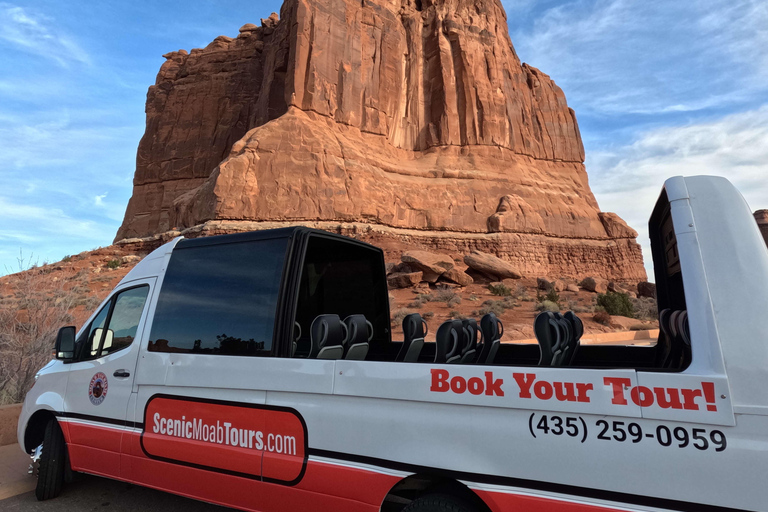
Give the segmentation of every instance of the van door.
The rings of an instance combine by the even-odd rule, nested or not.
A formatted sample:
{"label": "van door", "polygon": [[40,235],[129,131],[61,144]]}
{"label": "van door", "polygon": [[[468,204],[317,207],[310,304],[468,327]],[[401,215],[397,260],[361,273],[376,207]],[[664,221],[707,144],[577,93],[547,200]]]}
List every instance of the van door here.
{"label": "van door", "polygon": [[76,345],[76,361],[71,363],[65,396],[64,415],[65,433],[67,437],[70,457],[73,469],[114,477],[120,477],[120,455],[122,436],[130,427],[126,425],[126,414],[134,377],[140,346],[139,340],[145,323],[147,306],[155,278],[150,278],[131,282],[114,291],[87,327],[82,330]]}

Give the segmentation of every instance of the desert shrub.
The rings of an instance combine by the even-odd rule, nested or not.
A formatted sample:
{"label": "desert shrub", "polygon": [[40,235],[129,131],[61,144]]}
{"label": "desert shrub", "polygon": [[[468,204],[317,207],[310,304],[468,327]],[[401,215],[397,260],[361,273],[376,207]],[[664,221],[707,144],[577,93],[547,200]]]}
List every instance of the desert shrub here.
{"label": "desert shrub", "polygon": [[457,298],[461,300],[459,296],[451,289],[443,289],[435,291],[434,293],[421,294],[417,296],[417,300],[422,300],[425,302],[444,302],[449,303],[453,299]]}
{"label": "desert shrub", "polygon": [[603,307],[608,314],[622,316],[630,318],[634,318],[634,309],[628,295],[626,294],[614,292],[608,292],[605,294],[599,294],[597,297],[597,304]]}
{"label": "desert shrub", "polygon": [[478,301],[479,299],[480,298],[476,296],[478,295],[472,294],[468,297],[468,300],[473,301]]}
{"label": "desert shrub", "polygon": [[483,316],[489,313],[493,313],[497,316],[502,315],[507,309],[511,309],[517,306],[514,297],[506,297],[501,300],[495,300],[491,299],[484,301],[481,308],[475,312],[473,312],[473,316]]}
{"label": "desert shrub", "polygon": [[417,309],[422,307],[427,301],[422,295],[419,295],[411,302],[408,305],[409,308],[415,308]]}
{"label": "desert shrub", "polygon": [[61,261],[65,263],[68,263],[72,261],[72,256],[70,255],[66,255]]}
{"label": "desert shrub", "polygon": [[457,305],[460,304],[462,300],[460,296],[456,295],[446,302],[447,306],[452,307]]}
{"label": "desert shrub", "polygon": [[642,297],[640,298],[634,298],[630,299],[634,310],[634,318],[656,321],[658,320],[658,307],[655,298]]}
{"label": "desert shrub", "polygon": [[603,325],[609,326],[611,321],[611,317],[610,316],[607,312],[603,311],[598,311],[593,317],[594,321]]}
{"label": "desert shrub", "polygon": [[509,287],[502,283],[491,283],[487,286],[492,295],[502,296],[511,296],[512,292]]}
{"label": "desert shrub", "polygon": [[391,322],[393,326],[398,326],[402,325],[402,323],[405,317],[413,312],[406,308],[400,308],[395,311],[392,316],[392,320]]}
{"label": "desert shrub", "polygon": [[556,303],[552,301],[546,299],[536,305],[536,311],[541,311],[560,312],[560,306]]}
{"label": "desert shrub", "polygon": [[466,316],[457,311],[450,311],[449,316],[450,318],[454,319],[463,320],[467,318]]}
{"label": "desert shrub", "polygon": [[15,290],[13,303],[0,309],[0,405],[20,402],[34,381],[34,376],[41,367],[52,358],[55,339],[59,328],[65,325],[72,324],[74,320],[71,313],[74,307],[74,295],[67,293],[63,290],[63,281],[54,282],[42,273],[28,270],[34,268],[20,256],[18,260],[18,274],[15,280]]}
{"label": "desert shrub", "polygon": [[544,297],[545,300],[558,304],[558,307],[560,304],[560,297],[558,292],[553,288],[551,288]]}
{"label": "desert shrub", "polygon": [[437,291],[433,294],[431,294],[432,298],[431,301],[441,302],[445,302],[447,303],[458,296],[453,290],[449,289],[442,289]]}
{"label": "desert shrub", "polygon": [[107,267],[111,269],[115,269],[119,267],[120,265],[120,261],[116,259],[111,259],[113,260],[109,260],[107,264]]}
{"label": "desert shrub", "polygon": [[426,312],[422,314],[422,317],[426,320],[428,320],[434,317],[435,315],[435,313],[430,311],[431,312]]}

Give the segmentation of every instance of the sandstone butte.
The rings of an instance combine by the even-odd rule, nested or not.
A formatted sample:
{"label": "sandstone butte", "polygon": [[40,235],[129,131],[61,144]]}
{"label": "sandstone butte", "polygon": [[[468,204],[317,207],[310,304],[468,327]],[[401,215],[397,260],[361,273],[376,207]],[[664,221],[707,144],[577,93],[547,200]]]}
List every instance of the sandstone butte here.
{"label": "sandstone butte", "polygon": [[760,230],[767,244],[768,244],[768,210],[759,210],[754,213],[754,215]]}
{"label": "sandstone butte", "polygon": [[115,241],[126,243],[165,232],[180,232],[192,236],[302,224],[346,234],[381,245],[393,255],[407,249],[437,250],[461,257],[474,249],[493,254],[513,264],[524,275],[572,276],[600,275],[606,278],[642,281],[646,278],[636,232],[614,214],[601,212],[589,186],[584,163],[584,150],[574,111],[568,107],[563,91],[544,73],[520,61],[510,41],[505,13],[499,0],[286,0],[278,15],[241,27],[237,38],[219,36],[205,48],[168,53],[148,96],[146,131],[139,144],[133,194]]}

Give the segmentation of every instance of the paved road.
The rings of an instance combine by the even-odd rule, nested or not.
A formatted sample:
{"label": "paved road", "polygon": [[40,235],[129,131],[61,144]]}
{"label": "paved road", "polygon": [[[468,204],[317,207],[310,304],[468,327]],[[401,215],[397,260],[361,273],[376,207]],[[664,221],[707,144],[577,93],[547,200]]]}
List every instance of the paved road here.
{"label": "paved road", "polygon": [[66,485],[58,498],[42,502],[37,501],[34,494],[36,479],[26,473],[30,459],[15,445],[0,447],[0,512],[42,512],[46,511],[65,512],[139,512],[227,512],[231,509],[196,501],[166,493],[107,479],[86,475],[79,481]]}

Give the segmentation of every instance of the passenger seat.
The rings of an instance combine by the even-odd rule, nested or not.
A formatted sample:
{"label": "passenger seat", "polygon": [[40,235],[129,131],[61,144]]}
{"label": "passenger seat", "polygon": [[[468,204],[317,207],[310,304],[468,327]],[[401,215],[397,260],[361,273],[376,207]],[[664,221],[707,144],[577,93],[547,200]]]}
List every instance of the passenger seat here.
{"label": "passenger seat", "polygon": [[436,350],[435,363],[449,364],[459,362],[461,355],[461,344],[463,327],[461,320],[450,320],[442,323],[436,334]]}
{"label": "passenger seat", "polygon": [[462,320],[462,325],[464,332],[465,345],[462,349],[460,364],[469,364],[474,363],[477,355],[478,335],[478,328],[477,321],[472,318]]}
{"label": "passenger seat", "polygon": [[482,343],[479,349],[479,355],[477,359],[477,364],[484,364],[488,365],[493,364],[500,345],[500,340],[503,334],[503,323],[498,319],[494,313],[488,313],[481,318],[480,327],[482,334]]}
{"label": "passenger seat", "polygon": [[404,338],[403,344],[395,360],[399,362],[417,362],[422,349],[424,345],[424,340],[428,330],[427,325],[419,313],[413,313],[406,316],[402,323]]}
{"label": "passenger seat", "polygon": [[369,343],[373,337],[374,332],[372,324],[361,314],[347,316],[344,321],[348,332],[344,359],[349,360],[364,360],[369,349]]}
{"label": "passenger seat", "polygon": [[336,314],[327,314],[317,316],[311,324],[310,332],[311,348],[309,358],[324,359],[340,359],[343,357],[344,347],[348,334],[347,327]]}

